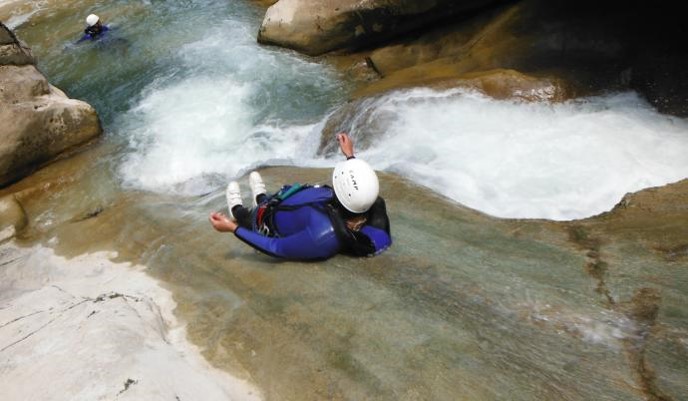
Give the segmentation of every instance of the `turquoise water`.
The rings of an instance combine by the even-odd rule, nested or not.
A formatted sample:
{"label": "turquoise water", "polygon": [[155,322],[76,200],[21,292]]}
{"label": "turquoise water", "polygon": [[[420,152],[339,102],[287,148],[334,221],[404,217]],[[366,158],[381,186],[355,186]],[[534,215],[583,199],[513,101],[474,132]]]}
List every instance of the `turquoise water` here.
{"label": "turquoise water", "polygon": [[97,109],[105,127],[105,141],[127,148],[112,157],[124,185],[163,192],[202,193],[216,187],[248,167],[276,159],[297,159],[300,155],[313,153],[309,136],[314,125],[346,95],[347,89],[333,70],[288,51],[257,46],[255,37],[262,15],[262,10],[246,2],[229,1],[184,1],[180,2],[105,2],[82,8],[83,13],[97,12],[112,29],[102,41],[75,43],[81,37],[82,17],[71,9],[48,6],[17,28],[18,36],[31,44],[42,69],[56,86],[64,89],[70,96],[87,101]]}

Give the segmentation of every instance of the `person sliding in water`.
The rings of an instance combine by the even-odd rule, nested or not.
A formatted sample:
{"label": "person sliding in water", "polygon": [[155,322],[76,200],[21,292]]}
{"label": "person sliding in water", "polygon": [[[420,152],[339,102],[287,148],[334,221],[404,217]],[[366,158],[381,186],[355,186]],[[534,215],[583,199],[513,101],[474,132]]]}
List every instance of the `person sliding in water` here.
{"label": "person sliding in water", "polygon": [[110,28],[106,25],[102,24],[102,22],[98,16],[94,14],[90,14],[86,19],[87,26],[81,39],[77,43],[82,42],[86,40],[96,40],[103,36]]}
{"label": "person sliding in water", "polygon": [[232,232],[239,239],[263,253],[276,257],[293,260],[322,260],[341,253],[357,256],[373,256],[385,250],[392,244],[389,221],[384,200],[379,195],[379,182],[375,171],[364,161],[354,157],[353,143],[347,134],[341,133],[336,136],[341,150],[348,159],[335,165],[332,178],[332,186],[286,185],[277,193],[268,196],[261,175],[255,171],[250,174],[249,179],[254,207],[250,209],[243,206],[239,184],[235,181],[229,182],[226,193],[230,217],[218,212],[210,214],[210,222],[214,229],[220,232]]}

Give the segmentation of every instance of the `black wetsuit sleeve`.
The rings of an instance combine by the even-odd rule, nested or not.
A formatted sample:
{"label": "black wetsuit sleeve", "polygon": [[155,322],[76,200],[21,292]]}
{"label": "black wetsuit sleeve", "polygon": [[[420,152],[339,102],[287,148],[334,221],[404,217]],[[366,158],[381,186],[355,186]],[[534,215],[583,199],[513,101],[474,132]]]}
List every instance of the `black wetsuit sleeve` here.
{"label": "black wetsuit sleeve", "polygon": [[378,197],[376,201],[371,208],[368,213],[368,219],[366,225],[378,228],[383,230],[389,235],[391,235],[390,228],[390,224],[388,216],[386,210],[386,203],[382,197]]}
{"label": "black wetsuit sleeve", "polygon": [[[346,223],[342,217],[331,208],[330,215],[337,236],[342,245],[342,252],[354,256],[367,256],[375,254],[380,251],[371,237],[360,231],[354,231],[350,230],[346,227]],[[387,216],[385,202],[380,196],[376,201],[367,214],[367,221],[365,225],[377,228],[384,231],[387,235],[391,237],[389,220]]]}

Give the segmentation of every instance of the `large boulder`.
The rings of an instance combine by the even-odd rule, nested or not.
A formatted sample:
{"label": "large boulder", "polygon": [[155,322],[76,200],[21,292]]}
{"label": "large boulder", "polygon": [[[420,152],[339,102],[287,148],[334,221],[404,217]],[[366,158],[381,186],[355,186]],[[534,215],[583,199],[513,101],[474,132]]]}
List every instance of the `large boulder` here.
{"label": "large boulder", "polygon": [[495,0],[428,0],[424,1],[402,0],[281,0],[268,9],[260,29],[258,37],[258,42],[292,48],[310,55],[317,55],[338,49],[359,47],[402,34],[450,16],[471,11],[495,2]]}
{"label": "large boulder", "polygon": [[100,122],[94,109],[85,102],[69,98],[60,90],[49,84],[47,80],[33,64],[33,57],[29,49],[18,41],[12,32],[0,23],[0,187],[23,177],[39,166],[68,150],[86,142],[101,133]]}

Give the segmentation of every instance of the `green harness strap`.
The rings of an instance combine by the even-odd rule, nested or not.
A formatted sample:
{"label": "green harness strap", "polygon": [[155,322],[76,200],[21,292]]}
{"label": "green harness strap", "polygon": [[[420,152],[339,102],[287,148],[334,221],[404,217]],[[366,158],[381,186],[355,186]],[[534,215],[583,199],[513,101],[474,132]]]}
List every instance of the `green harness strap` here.
{"label": "green harness strap", "polygon": [[288,190],[283,193],[278,194],[277,197],[280,201],[284,201],[285,200],[297,192],[302,189],[302,185],[299,183],[294,183]]}

